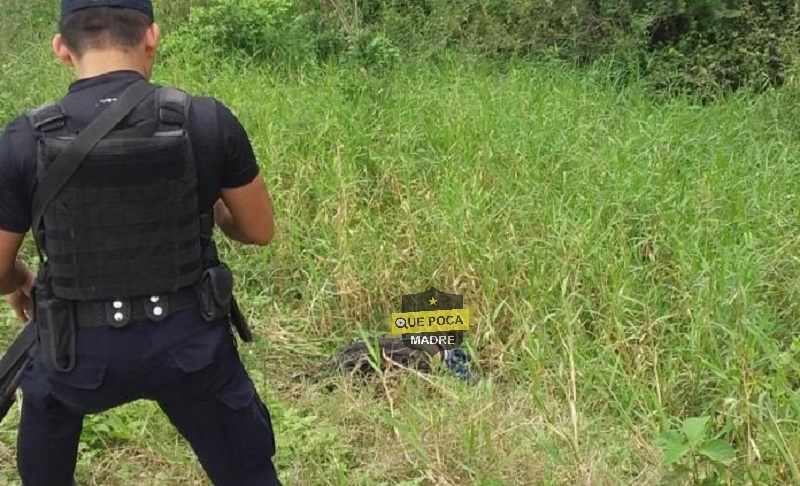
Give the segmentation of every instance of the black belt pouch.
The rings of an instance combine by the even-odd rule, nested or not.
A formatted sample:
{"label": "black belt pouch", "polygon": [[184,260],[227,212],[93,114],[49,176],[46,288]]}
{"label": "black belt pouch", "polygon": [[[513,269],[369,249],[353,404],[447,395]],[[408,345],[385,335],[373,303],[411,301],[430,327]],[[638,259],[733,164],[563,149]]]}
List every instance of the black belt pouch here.
{"label": "black belt pouch", "polygon": [[228,266],[224,264],[206,269],[202,276],[198,289],[198,295],[201,307],[202,316],[208,322],[228,316],[231,311],[231,304],[233,288],[233,276],[231,271]]}
{"label": "black belt pouch", "polygon": [[51,370],[61,372],[69,372],[74,369],[76,361],[76,325],[75,308],[71,301],[61,299],[54,295],[47,279],[39,279],[34,291],[35,321],[37,328],[42,360],[45,366]]}

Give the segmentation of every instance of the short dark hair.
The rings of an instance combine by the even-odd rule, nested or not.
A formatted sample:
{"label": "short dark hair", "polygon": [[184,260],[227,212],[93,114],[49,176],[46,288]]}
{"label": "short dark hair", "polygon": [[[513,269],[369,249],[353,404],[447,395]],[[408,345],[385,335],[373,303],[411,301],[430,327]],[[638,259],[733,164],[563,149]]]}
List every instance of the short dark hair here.
{"label": "short dark hair", "polygon": [[62,38],[67,47],[76,55],[80,57],[89,49],[93,49],[113,47],[130,48],[137,46],[143,39],[146,31],[154,22],[144,13],[134,9],[111,7],[94,7],[80,10],[65,16],[60,21],[59,28]]}

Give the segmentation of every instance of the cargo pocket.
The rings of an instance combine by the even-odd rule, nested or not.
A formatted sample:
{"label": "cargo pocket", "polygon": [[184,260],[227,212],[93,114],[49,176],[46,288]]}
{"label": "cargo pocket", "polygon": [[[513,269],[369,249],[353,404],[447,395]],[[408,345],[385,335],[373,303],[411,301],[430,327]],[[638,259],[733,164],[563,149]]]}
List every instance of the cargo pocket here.
{"label": "cargo pocket", "polygon": [[172,361],[176,367],[185,373],[193,373],[205,369],[214,362],[221,344],[217,333],[204,332],[194,337],[178,347],[172,349],[168,353]]}
{"label": "cargo pocket", "polygon": [[53,386],[61,389],[88,390],[98,390],[104,381],[107,365],[106,361],[100,358],[89,356],[81,356],[73,370],[69,372],[53,372],[51,375],[51,382]]}
{"label": "cargo pocket", "polygon": [[51,372],[49,376],[51,395],[76,413],[82,414],[97,413],[105,410],[114,404],[109,403],[109,399],[101,390],[106,375],[107,363],[100,358],[89,356],[81,356],[76,362],[75,368],[70,372]]}

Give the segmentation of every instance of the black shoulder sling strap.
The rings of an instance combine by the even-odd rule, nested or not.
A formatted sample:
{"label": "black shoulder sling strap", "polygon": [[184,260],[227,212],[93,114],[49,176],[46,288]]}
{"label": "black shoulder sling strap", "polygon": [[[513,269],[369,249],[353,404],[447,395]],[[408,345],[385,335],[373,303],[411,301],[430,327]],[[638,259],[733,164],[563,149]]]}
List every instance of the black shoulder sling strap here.
{"label": "black shoulder sling strap", "polygon": [[43,176],[33,195],[32,208],[32,228],[34,235],[40,230],[45,210],[50,203],[58,194],[95,145],[109,133],[123,119],[150,93],[157,87],[143,80],[137,82],[127,89],[123,93],[114,104],[106,109],[82,131],[78,135],[76,139],[60,153]]}

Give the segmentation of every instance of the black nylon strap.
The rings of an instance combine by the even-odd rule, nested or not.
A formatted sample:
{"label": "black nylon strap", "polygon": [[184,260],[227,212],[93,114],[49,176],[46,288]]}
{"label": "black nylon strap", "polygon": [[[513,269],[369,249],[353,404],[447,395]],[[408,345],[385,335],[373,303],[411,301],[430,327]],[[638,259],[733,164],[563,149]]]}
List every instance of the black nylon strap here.
{"label": "black nylon strap", "polygon": [[186,123],[186,117],[188,116],[189,96],[183,91],[172,88],[164,88],[159,91],[156,101],[158,110],[157,114],[158,118],[163,124],[182,126]]}
{"label": "black nylon strap", "polygon": [[31,111],[28,116],[33,127],[37,131],[47,132],[60,129],[65,126],[66,116],[60,103],[51,103],[42,106]]}
{"label": "black nylon strap", "polygon": [[[158,301],[152,302],[149,297],[123,301],[126,309],[122,310],[115,309],[112,302],[101,301],[85,302],[75,301],[75,309],[78,326],[82,328],[103,327],[114,327],[113,315],[117,312],[123,312],[126,323],[159,321],[175,313],[199,306],[199,301],[196,287],[192,286],[174,293],[160,296]],[[152,310],[156,307],[161,307],[163,314],[155,315]]]}
{"label": "black nylon strap", "polygon": [[32,207],[32,227],[34,235],[39,231],[43,218],[45,209],[61,190],[95,145],[104,137],[143,100],[146,96],[157,88],[146,81],[142,80],[137,82],[126,90],[113,105],[105,110],[81,132],[74,141],[59,154],[42,178],[33,196]]}

